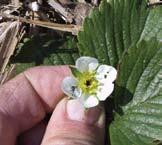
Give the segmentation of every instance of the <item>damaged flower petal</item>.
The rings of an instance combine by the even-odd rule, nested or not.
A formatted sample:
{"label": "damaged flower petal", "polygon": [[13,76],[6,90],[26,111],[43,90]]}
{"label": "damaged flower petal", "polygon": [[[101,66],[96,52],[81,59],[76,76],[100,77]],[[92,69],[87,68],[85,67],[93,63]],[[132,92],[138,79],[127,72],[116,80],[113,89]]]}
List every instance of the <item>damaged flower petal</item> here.
{"label": "damaged flower petal", "polygon": [[77,81],[72,77],[67,77],[63,80],[62,84],[61,89],[62,87],[63,92],[68,96],[75,99],[76,98],[78,98],[81,94],[81,88],[80,90],[77,86]]}

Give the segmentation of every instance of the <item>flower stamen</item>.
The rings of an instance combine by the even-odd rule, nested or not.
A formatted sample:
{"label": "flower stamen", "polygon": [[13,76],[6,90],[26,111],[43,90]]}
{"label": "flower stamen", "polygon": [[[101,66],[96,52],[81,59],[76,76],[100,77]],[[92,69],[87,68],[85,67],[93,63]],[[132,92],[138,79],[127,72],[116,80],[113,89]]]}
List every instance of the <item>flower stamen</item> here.
{"label": "flower stamen", "polygon": [[96,91],[98,86],[98,82],[95,78],[95,73],[93,72],[84,72],[86,73],[81,73],[83,74],[79,77],[78,81],[78,85],[81,90],[83,90],[83,93],[86,94],[95,94]]}

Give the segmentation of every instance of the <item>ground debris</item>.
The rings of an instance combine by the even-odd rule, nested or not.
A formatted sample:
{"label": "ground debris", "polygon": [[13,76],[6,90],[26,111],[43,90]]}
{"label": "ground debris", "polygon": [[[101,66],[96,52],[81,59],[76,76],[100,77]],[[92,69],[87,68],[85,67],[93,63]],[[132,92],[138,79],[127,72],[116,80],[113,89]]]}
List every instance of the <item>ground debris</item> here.
{"label": "ground debris", "polygon": [[9,65],[11,56],[13,56],[21,40],[25,36],[39,35],[42,33],[51,33],[56,34],[62,36],[67,34],[65,33],[71,33],[71,36],[75,37],[81,29],[83,22],[85,18],[90,12],[94,7],[98,5],[98,0],[87,1],[83,0],[74,1],[70,0],[1,0],[0,3],[0,84],[2,84],[12,76],[14,69],[15,65]]}

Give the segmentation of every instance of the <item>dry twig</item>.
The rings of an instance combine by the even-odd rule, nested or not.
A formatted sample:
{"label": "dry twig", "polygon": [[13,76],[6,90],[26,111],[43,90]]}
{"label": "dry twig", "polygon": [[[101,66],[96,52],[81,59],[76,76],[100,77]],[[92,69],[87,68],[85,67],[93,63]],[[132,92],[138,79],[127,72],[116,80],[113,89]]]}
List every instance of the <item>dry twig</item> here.
{"label": "dry twig", "polygon": [[67,32],[70,32],[74,35],[78,35],[76,34],[80,31],[81,27],[77,25],[67,24],[62,24],[47,22],[36,20],[27,19],[20,17],[8,14],[2,13],[0,13],[1,16],[4,17],[12,19],[19,20],[20,22],[24,22],[27,23],[32,24],[43,27],[48,28],[55,30]]}
{"label": "dry twig", "polygon": [[60,4],[54,0],[48,0],[49,5],[53,8],[54,8],[54,10],[60,13],[65,21],[71,23],[72,23],[74,16],[69,12]]}
{"label": "dry twig", "polygon": [[0,75],[0,85],[2,85],[7,81],[9,80],[16,75],[15,73],[15,69],[16,65],[14,64],[12,64],[9,68],[5,69],[5,72],[4,73]]}
{"label": "dry twig", "polygon": [[20,1],[18,0],[11,0],[11,2],[15,7],[19,7]]}

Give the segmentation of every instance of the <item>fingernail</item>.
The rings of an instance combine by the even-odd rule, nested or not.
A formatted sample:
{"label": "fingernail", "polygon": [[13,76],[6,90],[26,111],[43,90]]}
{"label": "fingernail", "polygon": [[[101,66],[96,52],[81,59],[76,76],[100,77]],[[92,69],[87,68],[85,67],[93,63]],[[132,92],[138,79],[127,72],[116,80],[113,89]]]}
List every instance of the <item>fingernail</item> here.
{"label": "fingernail", "polygon": [[103,113],[101,112],[103,112],[101,107],[97,106],[98,107],[89,108],[91,109],[86,110],[82,104],[77,100],[69,100],[67,103],[67,114],[69,119],[72,120],[83,122],[87,124],[92,125],[98,124],[100,125],[103,119],[102,120],[103,116],[102,118]]}

